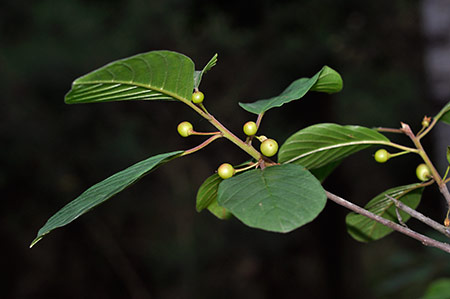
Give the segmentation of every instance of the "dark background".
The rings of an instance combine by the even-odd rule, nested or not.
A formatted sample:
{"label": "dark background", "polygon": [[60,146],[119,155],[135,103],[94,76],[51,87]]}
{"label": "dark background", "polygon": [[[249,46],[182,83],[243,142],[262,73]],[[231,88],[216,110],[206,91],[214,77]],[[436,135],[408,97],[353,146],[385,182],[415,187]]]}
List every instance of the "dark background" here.
{"label": "dark background", "polygon": [[[267,113],[260,132],[281,142],[299,129],[318,122],[397,127],[402,120],[418,131],[423,114],[433,115],[440,109],[430,101],[424,67],[419,1],[357,0],[251,1],[228,1],[224,2],[168,0],[164,1],[53,1],[7,1],[0,5],[0,194],[2,205],[0,212],[1,259],[0,298],[418,298],[433,278],[450,275],[449,256],[396,233],[373,244],[360,244],[347,235],[344,220],[347,211],[331,202],[315,221],[289,234],[276,234],[248,228],[236,220],[220,221],[207,212],[197,213],[195,209],[196,188],[223,162],[240,163],[249,157],[227,141],[218,141],[197,154],[173,161],[147,176],[138,183],[68,226],[53,232],[31,249],[27,248],[39,229],[51,215],[87,188],[112,174],[152,155],[196,146],[203,138],[180,138],[175,128],[181,120],[190,120],[198,130],[210,130],[211,126],[182,104],[161,102],[122,102],[68,106],[62,102],[74,79],[113,60],[152,50],[165,49],[181,52],[193,58],[199,70],[215,53],[219,53],[219,63],[203,79],[201,88],[206,96],[205,105],[220,121],[240,135],[242,123],[255,117],[238,107],[238,101],[252,101],[277,95],[296,78],[313,76],[325,63],[339,71],[344,78],[344,90],[338,95],[311,93],[303,99]],[[325,183],[327,189],[361,205],[383,190],[416,181],[414,170],[419,161],[417,157],[405,156],[381,165],[374,162],[372,148],[347,159]],[[426,191],[419,209],[443,220],[442,200],[432,187]],[[426,231],[422,226],[412,223],[413,227]],[[424,143],[434,149],[428,138]]]}

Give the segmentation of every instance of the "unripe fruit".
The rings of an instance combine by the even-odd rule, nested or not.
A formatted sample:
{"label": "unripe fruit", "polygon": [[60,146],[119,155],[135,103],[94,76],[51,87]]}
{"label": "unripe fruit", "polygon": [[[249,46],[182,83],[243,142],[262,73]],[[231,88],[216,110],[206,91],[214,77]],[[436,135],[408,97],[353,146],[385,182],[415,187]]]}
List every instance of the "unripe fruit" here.
{"label": "unripe fruit", "polygon": [[252,136],[256,134],[257,130],[257,126],[256,123],[252,121],[249,121],[244,124],[243,129],[244,133],[248,136]]}
{"label": "unripe fruit", "polygon": [[183,137],[187,137],[191,135],[193,131],[193,127],[191,123],[186,121],[182,121],[177,127],[177,130],[179,134]]}
{"label": "unripe fruit", "polygon": [[261,143],[260,149],[262,154],[268,157],[272,157],[273,156],[277,153],[278,149],[278,145],[276,141],[272,139],[267,139]]}
{"label": "unripe fruit", "polygon": [[218,175],[223,179],[227,179],[232,177],[235,173],[235,170],[231,164],[227,163],[224,163],[220,165],[217,171],[218,171]]}
{"label": "unripe fruit", "polygon": [[418,179],[422,181],[426,181],[432,177],[431,174],[431,172],[429,168],[426,164],[422,163],[421,165],[420,163],[416,169],[416,175]]}
{"label": "unripe fruit", "polygon": [[428,119],[424,119],[422,122],[422,126],[424,127],[428,127],[430,124],[429,120]]}
{"label": "unripe fruit", "polygon": [[376,162],[381,163],[385,163],[390,157],[389,151],[388,153],[387,150],[383,149],[379,149],[375,154],[374,157],[376,161]]}
{"label": "unripe fruit", "polygon": [[204,94],[200,91],[197,91],[192,94],[192,102],[196,104],[199,104],[203,102],[204,98]]}

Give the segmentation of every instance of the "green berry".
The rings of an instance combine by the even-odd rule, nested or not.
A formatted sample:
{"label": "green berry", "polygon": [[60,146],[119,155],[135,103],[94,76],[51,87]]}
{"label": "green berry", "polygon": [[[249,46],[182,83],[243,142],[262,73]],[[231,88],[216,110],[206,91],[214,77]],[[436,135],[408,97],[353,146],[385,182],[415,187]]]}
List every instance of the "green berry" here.
{"label": "green berry", "polygon": [[428,127],[430,124],[429,120],[426,118],[424,118],[422,122],[422,126],[424,127]]}
{"label": "green berry", "polygon": [[235,170],[231,164],[227,163],[224,163],[220,165],[217,171],[218,171],[218,175],[223,179],[227,179],[232,177],[235,173]]}
{"label": "green berry", "polygon": [[389,151],[388,153],[387,150],[383,149],[379,149],[375,154],[374,157],[376,161],[376,162],[381,163],[385,163],[390,157]]}
{"label": "green berry", "polygon": [[267,139],[261,143],[260,149],[262,154],[268,157],[272,157],[273,156],[277,153],[278,149],[278,145],[276,141],[272,139]]}
{"label": "green berry", "polygon": [[193,127],[191,123],[186,121],[182,121],[177,127],[178,133],[183,137],[187,137],[191,135],[193,131]]}
{"label": "green berry", "polygon": [[244,133],[248,136],[252,136],[256,134],[257,130],[257,126],[256,123],[252,121],[249,121],[244,124],[243,129]]}
{"label": "green berry", "polygon": [[417,178],[422,181],[426,181],[431,178],[431,172],[429,168],[426,164],[422,163],[417,166],[416,171]]}
{"label": "green berry", "polygon": [[196,104],[199,104],[203,102],[204,98],[204,94],[200,91],[197,91],[192,94],[192,102]]}

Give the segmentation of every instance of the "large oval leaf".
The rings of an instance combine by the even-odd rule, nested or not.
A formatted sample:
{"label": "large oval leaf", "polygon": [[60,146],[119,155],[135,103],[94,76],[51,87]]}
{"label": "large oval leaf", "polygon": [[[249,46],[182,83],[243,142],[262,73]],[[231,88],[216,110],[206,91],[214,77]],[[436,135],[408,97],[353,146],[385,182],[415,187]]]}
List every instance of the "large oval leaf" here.
{"label": "large oval leaf", "polygon": [[290,102],[301,98],[310,90],[331,93],[339,92],[343,86],[343,82],[341,76],[334,70],[327,66],[325,66],[311,78],[300,78],[289,85],[280,95],[267,99],[261,100],[251,103],[239,103],[240,106],[247,111],[256,114],[260,114],[272,108],[279,107]]}
{"label": "large oval leaf", "polygon": [[69,104],[131,100],[190,100],[192,95],[194,83],[194,64],[191,59],[184,55],[175,52],[167,51],[153,51],[146,53],[140,54],[124,59],[113,62],[90,73],[77,79],[73,83],[72,88],[67,94],[64,101]]}
{"label": "large oval leaf", "polygon": [[286,141],[280,148],[278,156],[278,162],[283,163],[294,163],[302,165],[308,169],[312,169],[321,167],[332,162],[340,160],[356,152],[376,144],[389,144],[389,139],[383,135],[372,129],[358,126],[344,126],[328,123],[324,123],[311,126],[301,130],[289,137]]}
{"label": "large oval leaf", "polygon": [[[390,189],[378,195],[368,202],[364,208],[369,211],[375,214],[383,217],[394,222],[399,222],[395,209],[396,209],[394,202],[387,197],[386,194],[399,200],[413,209],[416,209],[420,201],[423,190],[423,188],[419,188],[419,184],[411,184]],[[355,239],[362,242],[367,242],[377,240],[387,235],[393,231],[392,229],[366,217],[352,212],[347,215],[346,218],[347,229],[350,235]],[[406,222],[411,216],[399,209],[399,213],[403,222]]]}
{"label": "large oval leaf", "polygon": [[154,156],[133,165],[125,169],[96,184],[88,189],[74,200],[69,203],[52,216],[39,231],[36,237],[31,244],[30,247],[34,246],[45,235],[55,229],[66,225],[93,208],[107,200],[134,183],[161,165],[180,155],[184,151],[176,151],[168,153],[162,154]]}
{"label": "large oval leaf", "polygon": [[324,208],[326,201],[326,194],[318,180],[306,169],[298,165],[290,164],[267,167],[263,170],[258,169],[252,170],[223,181],[219,186],[218,199],[219,204],[227,209],[236,217],[248,226],[274,232],[289,232],[313,220]]}
{"label": "large oval leaf", "polygon": [[228,210],[218,204],[217,199],[217,195],[219,184],[223,181],[218,174],[214,174],[205,180],[198,190],[196,200],[196,208],[198,212],[199,212],[206,208],[214,215],[220,219],[229,219],[232,215]]}

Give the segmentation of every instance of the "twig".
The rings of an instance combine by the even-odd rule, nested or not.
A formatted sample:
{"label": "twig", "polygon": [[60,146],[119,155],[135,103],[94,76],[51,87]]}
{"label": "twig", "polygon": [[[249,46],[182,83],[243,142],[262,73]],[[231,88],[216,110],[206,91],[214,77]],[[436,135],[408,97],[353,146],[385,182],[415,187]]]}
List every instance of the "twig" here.
{"label": "twig", "polygon": [[403,134],[403,131],[401,129],[389,128],[381,127],[376,128],[377,131],[382,132],[396,133]]}
{"label": "twig", "polygon": [[413,209],[406,205],[402,202],[395,198],[387,194],[386,193],[386,197],[393,201],[396,206],[397,207],[405,212],[414,218],[420,221],[448,237],[450,237],[450,229],[433,220],[419,212]]}
{"label": "twig", "polygon": [[437,248],[450,254],[450,245],[446,243],[443,243],[416,232],[406,227],[404,227],[398,224],[380,216],[372,213],[330,192],[326,191],[327,198],[344,207],[351,210],[356,213],[360,214],[380,223],[390,228],[408,236],[417,240],[421,242],[423,245]]}
{"label": "twig", "polygon": [[397,218],[399,222],[399,224],[403,225],[402,226],[406,227],[408,226],[404,223],[402,218],[399,212],[399,208],[396,206],[395,210]]}

